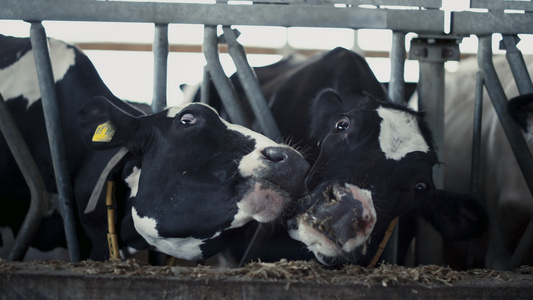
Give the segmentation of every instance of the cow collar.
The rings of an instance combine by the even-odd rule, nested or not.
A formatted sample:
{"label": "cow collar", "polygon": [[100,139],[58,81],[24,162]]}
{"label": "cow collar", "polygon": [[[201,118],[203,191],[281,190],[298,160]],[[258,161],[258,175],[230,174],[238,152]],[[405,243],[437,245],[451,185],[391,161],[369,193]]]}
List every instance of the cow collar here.
{"label": "cow collar", "polygon": [[86,208],[84,212],[86,214],[90,213],[94,211],[103,188],[105,182],[111,171],[121,160],[129,151],[129,150],[123,147],[112,157],[102,172],[95,186],[87,204]]}
{"label": "cow collar", "polygon": [[375,255],[372,260],[367,267],[368,268],[373,268],[376,264],[378,260],[383,252],[385,247],[386,246],[394,228],[398,221],[399,217],[397,217],[391,221],[383,239],[380,244],[376,254]]}

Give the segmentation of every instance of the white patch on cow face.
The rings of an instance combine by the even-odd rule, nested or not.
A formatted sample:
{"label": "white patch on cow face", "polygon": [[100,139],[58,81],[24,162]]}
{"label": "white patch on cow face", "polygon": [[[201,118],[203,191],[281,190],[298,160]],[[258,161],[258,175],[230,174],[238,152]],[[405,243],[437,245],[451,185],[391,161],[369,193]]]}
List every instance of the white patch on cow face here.
{"label": "white patch on cow face", "polygon": [[[296,240],[304,243],[310,251],[314,253],[317,258],[323,256],[336,257],[342,255],[342,249],[328,238],[320,232],[304,221],[297,220],[298,224],[298,229],[294,230],[289,230],[290,237]],[[305,219],[309,217],[304,214],[299,217]]]}
{"label": "white patch on cow face", "polygon": [[[17,97],[21,95],[28,100],[27,108],[41,98],[40,90],[37,77],[33,50],[30,50],[21,57],[13,64],[5,68],[0,70],[0,92],[6,100]],[[53,39],[49,39],[49,50],[51,57],[52,69],[55,82],[61,81],[68,70],[75,62],[75,52],[73,48],[68,48],[66,44],[60,41]]]}
{"label": "white patch on cow face", "polygon": [[264,170],[268,168],[267,163],[262,153],[262,150],[268,147],[289,147],[284,145],[280,145],[267,137],[261,134],[239,125],[229,123],[223,120],[221,120],[225,123],[229,130],[235,131],[255,141],[255,149],[251,152],[242,158],[239,164],[239,172],[242,177],[260,177]]}
{"label": "white patch on cow face", "polygon": [[379,116],[383,119],[381,123],[381,129],[379,138],[380,146],[387,159],[399,160],[406,156],[409,153],[417,151],[424,152],[429,152],[429,147],[421,133],[416,118],[409,113],[394,109],[386,108],[381,106],[377,110]]}
{"label": "white patch on cow face", "polygon": [[125,178],[125,181],[131,191],[130,194],[130,198],[136,197],[136,195],[138,191],[139,181],[141,170],[140,168],[134,167],[131,174]]}
{"label": "white patch on cow face", "polygon": [[[148,217],[140,217],[137,213],[136,209],[133,206],[132,211],[132,215],[135,227],[138,233],[151,245],[155,247],[160,251],[167,254],[181,259],[190,260],[202,259],[203,258],[200,246],[204,244],[205,240],[191,237],[185,238],[170,238],[160,237],[156,228],[157,224],[157,221]],[[221,232],[217,232],[213,237],[209,238],[210,239],[217,237]]]}

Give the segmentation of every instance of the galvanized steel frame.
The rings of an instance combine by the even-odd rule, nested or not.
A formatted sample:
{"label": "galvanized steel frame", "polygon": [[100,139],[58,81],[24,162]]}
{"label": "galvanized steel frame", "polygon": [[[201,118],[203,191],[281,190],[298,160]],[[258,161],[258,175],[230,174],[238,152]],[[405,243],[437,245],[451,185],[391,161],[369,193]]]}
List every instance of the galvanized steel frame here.
{"label": "galvanized steel frame", "polygon": [[[394,31],[391,53],[392,74],[389,95],[391,101],[399,103],[403,94],[403,67],[405,52],[403,45],[406,33],[413,32],[434,38],[445,37],[444,18],[444,11],[439,10],[441,0],[395,0],[385,4],[380,0],[267,0],[251,5],[231,5],[226,2],[213,4],[96,1],[78,0],[50,0],[46,1],[32,0],[25,1],[11,0],[2,0],[0,19],[19,19],[37,22],[45,20],[74,21],[141,22],[156,23],[154,43],[155,67],[153,110],[158,112],[164,106],[166,95],[166,57],[168,53],[168,23],[186,23],[207,25],[205,31],[204,53],[209,62],[208,70],[218,89],[229,98],[236,97],[235,93],[227,79],[221,79],[223,75],[218,61],[216,26],[247,25],[321,27],[332,27],[362,29],[390,29]],[[472,34],[482,36],[497,33],[512,35],[522,33],[533,34],[533,14],[529,13],[533,8],[531,1],[471,0],[471,7],[489,8],[483,12],[471,11],[451,12],[450,35],[458,38]],[[249,121],[242,114],[237,100],[223,100],[235,116],[231,117],[234,122],[249,126]],[[427,103],[435,102],[434,97],[441,98],[433,93],[426,93],[422,100]],[[525,9],[526,13],[507,13],[502,9]],[[420,73],[433,72],[434,66],[422,67]],[[444,110],[441,101],[437,101],[435,112]],[[433,128],[437,136],[442,135],[442,128]],[[236,64],[243,63],[240,53],[236,58]],[[519,63],[512,69],[523,70]],[[373,5],[375,8],[361,7],[358,5]],[[344,4],[344,7],[336,7],[332,4]],[[441,119],[436,118],[435,122],[440,125]],[[201,88],[204,92],[208,90],[205,85]],[[511,64],[515,64],[516,59],[510,59]],[[439,67],[435,74],[442,73]],[[248,73],[246,82],[252,77]],[[484,59],[480,66],[488,62]],[[484,74],[484,79],[492,75]],[[523,168],[533,168],[527,165]],[[235,110],[230,108],[236,106]]]}

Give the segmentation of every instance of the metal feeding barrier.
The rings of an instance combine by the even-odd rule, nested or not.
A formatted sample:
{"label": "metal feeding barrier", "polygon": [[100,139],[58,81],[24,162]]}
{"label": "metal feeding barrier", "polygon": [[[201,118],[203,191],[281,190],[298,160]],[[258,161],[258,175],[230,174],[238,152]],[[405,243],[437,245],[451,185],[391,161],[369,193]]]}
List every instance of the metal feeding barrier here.
{"label": "metal feeding barrier", "polygon": [[[143,22],[155,24],[154,45],[154,88],[152,108],[155,113],[166,106],[167,57],[169,52],[168,25],[173,23],[205,25],[203,51],[208,63],[204,74],[212,79],[232,122],[249,126],[251,121],[243,112],[243,105],[222,69],[218,56],[218,43],[228,43],[228,51],[233,60],[256,119],[267,136],[279,141],[280,135],[243,50],[230,26],[241,25],[321,27],[361,29],[388,29],[394,31],[390,53],[391,69],[389,96],[391,102],[404,103],[405,34],[413,32],[419,36],[411,41],[409,57],[419,61],[420,68],[419,93],[420,107],[426,112],[430,128],[433,132],[437,149],[442,149],[444,124],[444,63],[449,60],[458,60],[460,54],[458,46],[464,36],[475,35],[479,37],[478,57],[479,61],[478,92],[482,92],[482,83],[486,87],[519,162],[529,187],[533,192],[533,161],[520,131],[509,119],[505,111],[506,97],[495,73],[492,61],[491,36],[494,32],[503,34],[505,48],[521,94],[533,92],[532,86],[520,52],[516,48],[516,34],[533,34],[533,2],[527,1],[470,0],[470,9],[450,12],[442,9],[441,0],[270,0],[252,1],[220,1],[209,3],[129,2],[119,1],[68,0],[2,0],[0,19],[26,20],[32,22],[31,37],[36,57],[45,68],[37,67],[44,105],[51,106],[46,116],[54,162],[63,218],[72,261],[79,260],[79,251],[73,225],[71,207],[71,192],[65,172],[66,165],[58,122],[57,108],[52,107],[54,101],[52,72],[46,69],[49,64],[45,33],[40,21],[48,20],[65,21]],[[418,232],[420,241],[429,241],[425,246],[417,248],[417,263],[442,263],[442,239],[434,232]],[[473,170],[479,170],[479,127],[474,137]],[[389,246],[383,257],[390,263],[396,262],[395,246]],[[16,240],[30,240],[35,228],[20,233]],[[442,187],[442,171],[436,167],[434,176],[437,187]],[[533,239],[533,223],[530,223],[522,244]],[[14,248],[12,257],[20,258],[27,246]],[[520,246],[513,261],[519,261],[524,252]],[[215,29],[223,25],[223,42]],[[474,117],[476,127],[480,125],[480,114]],[[202,88],[205,101],[208,89],[205,83]],[[446,18],[450,19],[449,28],[445,28]],[[473,186],[478,175],[473,171]],[[36,197],[38,202],[47,201],[42,197]],[[427,230],[430,226],[418,226]]]}

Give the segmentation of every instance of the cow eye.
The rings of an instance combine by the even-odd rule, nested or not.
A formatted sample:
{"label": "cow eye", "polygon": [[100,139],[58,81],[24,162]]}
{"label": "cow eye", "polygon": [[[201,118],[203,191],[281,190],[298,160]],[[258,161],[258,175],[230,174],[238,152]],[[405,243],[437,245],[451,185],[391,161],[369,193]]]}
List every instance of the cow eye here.
{"label": "cow eye", "polygon": [[418,191],[426,191],[427,189],[427,184],[423,182],[420,182],[415,185],[415,190]]}
{"label": "cow eye", "polygon": [[184,125],[192,125],[196,123],[197,122],[197,118],[192,114],[190,113],[186,113],[182,115],[180,119],[180,123]]}
{"label": "cow eye", "polygon": [[344,131],[348,129],[350,125],[350,120],[346,117],[342,117],[340,120],[339,119],[335,125],[335,129],[338,131]]}

